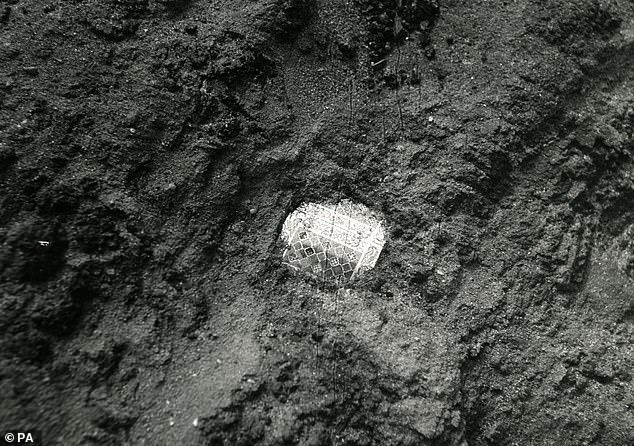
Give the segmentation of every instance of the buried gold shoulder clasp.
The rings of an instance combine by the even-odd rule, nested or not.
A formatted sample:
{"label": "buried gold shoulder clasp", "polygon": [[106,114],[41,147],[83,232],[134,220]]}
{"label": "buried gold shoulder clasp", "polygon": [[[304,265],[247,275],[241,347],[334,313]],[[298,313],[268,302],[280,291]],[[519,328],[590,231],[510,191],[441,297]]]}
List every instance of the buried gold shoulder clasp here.
{"label": "buried gold shoulder clasp", "polygon": [[283,254],[283,263],[294,271],[303,272],[317,278],[339,282],[351,280],[375,266],[385,242],[385,231],[384,226],[379,219],[375,217],[367,207],[347,201],[343,201],[335,205],[310,203],[303,204],[288,216],[282,228],[281,237],[286,244],[286,248]]}

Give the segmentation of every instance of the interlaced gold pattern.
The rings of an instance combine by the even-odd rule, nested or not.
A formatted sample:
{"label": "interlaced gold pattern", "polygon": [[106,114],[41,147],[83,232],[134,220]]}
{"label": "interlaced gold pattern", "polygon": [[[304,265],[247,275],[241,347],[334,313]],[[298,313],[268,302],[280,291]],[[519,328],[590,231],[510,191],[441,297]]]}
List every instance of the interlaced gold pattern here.
{"label": "interlaced gold pattern", "polygon": [[312,203],[303,204],[288,216],[282,228],[281,238],[288,245],[283,254],[283,263],[295,271],[301,271],[318,278],[340,282],[348,281],[374,267],[385,242],[385,231],[382,223],[365,206],[345,200],[335,205],[327,205]]}

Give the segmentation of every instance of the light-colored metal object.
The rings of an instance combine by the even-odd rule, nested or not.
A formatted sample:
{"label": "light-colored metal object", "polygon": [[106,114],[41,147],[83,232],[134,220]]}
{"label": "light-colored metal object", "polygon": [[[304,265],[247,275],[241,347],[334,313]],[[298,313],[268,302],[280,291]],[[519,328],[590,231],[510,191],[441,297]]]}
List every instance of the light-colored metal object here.
{"label": "light-colored metal object", "polygon": [[281,237],[287,246],[283,254],[283,263],[294,270],[304,272],[314,277],[335,282],[344,282],[354,278],[374,267],[385,242],[385,230],[383,225],[370,211],[367,207],[347,201],[343,201],[335,205],[309,203],[303,204],[288,216],[282,228]]}

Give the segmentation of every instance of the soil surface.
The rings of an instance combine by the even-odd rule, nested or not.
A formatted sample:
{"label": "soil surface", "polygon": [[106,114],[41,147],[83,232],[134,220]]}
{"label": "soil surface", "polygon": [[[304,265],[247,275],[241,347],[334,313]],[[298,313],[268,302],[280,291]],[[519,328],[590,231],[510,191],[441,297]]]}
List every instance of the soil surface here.
{"label": "soil surface", "polygon": [[[0,0],[0,430],[38,429],[47,445],[483,445],[631,446],[634,439],[634,2],[623,0]],[[286,216],[303,202],[336,202],[344,198],[361,203],[383,216],[390,233],[376,268],[344,288],[291,274],[281,262],[280,228]]]}

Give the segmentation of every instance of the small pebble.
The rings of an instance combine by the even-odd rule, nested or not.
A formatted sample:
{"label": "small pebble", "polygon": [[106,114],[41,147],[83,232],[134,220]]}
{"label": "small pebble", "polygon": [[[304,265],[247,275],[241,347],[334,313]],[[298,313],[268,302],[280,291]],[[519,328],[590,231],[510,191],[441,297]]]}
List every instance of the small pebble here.
{"label": "small pebble", "polygon": [[34,76],[38,74],[39,72],[39,71],[38,67],[34,66],[27,66],[29,67],[24,67],[23,69],[26,74]]}

